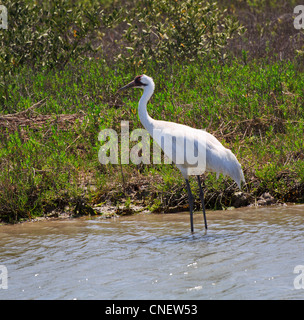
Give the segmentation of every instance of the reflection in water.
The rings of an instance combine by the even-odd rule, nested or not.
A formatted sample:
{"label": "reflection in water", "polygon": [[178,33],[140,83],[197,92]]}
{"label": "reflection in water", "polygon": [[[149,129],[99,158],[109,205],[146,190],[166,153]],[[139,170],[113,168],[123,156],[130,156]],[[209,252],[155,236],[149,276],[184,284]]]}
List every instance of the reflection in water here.
{"label": "reflection in water", "polygon": [[14,226],[0,226],[0,265],[5,265],[8,270],[8,290],[0,289],[0,299],[202,299],[304,299],[304,289],[294,290],[293,281],[296,276],[293,272],[295,265],[304,264],[303,247],[303,230],[304,206],[253,209],[249,208],[223,212],[208,212],[209,230],[205,235],[202,214],[195,214],[195,234],[190,234],[189,214],[141,215],[111,219],[80,219],[46,222],[26,223]]}

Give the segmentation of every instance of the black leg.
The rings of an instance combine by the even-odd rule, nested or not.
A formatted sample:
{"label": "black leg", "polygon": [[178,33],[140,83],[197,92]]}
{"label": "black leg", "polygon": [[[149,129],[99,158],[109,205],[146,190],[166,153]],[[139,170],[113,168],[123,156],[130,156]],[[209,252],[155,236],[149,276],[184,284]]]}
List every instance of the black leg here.
{"label": "black leg", "polygon": [[206,231],[207,229],[207,222],[205,210],[204,197],[204,193],[201,185],[200,176],[197,176],[198,183],[200,191],[200,198],[202,203],[202,207],[204,216],[204,221]]}
{"label": "black leg", "polygon": [[190,186],[188,179],[186,179],[185,178],[187,187],[188,195],[189,206],[190,214],[190,220],[191,228],[191,232],[194,232],[193,223],[193,197]]}

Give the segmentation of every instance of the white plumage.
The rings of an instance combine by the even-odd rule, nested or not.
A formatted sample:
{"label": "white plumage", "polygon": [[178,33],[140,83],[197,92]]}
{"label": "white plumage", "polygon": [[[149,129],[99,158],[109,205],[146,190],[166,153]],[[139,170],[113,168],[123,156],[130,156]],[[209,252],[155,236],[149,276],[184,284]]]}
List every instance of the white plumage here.
{"label": "white plumage", "polygon": [[[237,184],[241,189],[241,181],[245,182],[244,176],[240,164],[233,153],[222,145],[214,136],[204,130],[197,129],[181,124],[165,121],[152,119],[147,112],[147,103],[153,94],[155,86],[152,78],[145,75],[136,76],[135,80],[119,90],[135,87],[143,88],[144,92],[139,102],[138,109],[139,117],[143,125],[153,138],[161,147],[166,155],[173,160],[186,180],[190,205],[191,231],[193,231],[193,220],[192,216],[193,204],[193,199],[188,180],[190,175],[197,175],[200,189],[206,229],[207,227],[203,197],[203,193],[200,182],[199,176],[205,172],[216,172],[218,178],[220,173],[230,176]],[[198,161],[188,161],[196,159]]]}

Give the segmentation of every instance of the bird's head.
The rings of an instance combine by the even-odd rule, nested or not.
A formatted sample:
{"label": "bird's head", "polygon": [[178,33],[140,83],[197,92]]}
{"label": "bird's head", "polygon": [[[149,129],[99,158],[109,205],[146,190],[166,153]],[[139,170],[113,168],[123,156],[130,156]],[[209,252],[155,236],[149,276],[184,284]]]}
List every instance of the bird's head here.
{"label": "bird's head", "polygon": [[154,83],[152,78],[145,75],[138,75],[140,76],[136,76],[134,80],[118,90],[119,91],[124,90],[130,88],[140,88],[144,89],[145,87],[152,86],[154,90]]}

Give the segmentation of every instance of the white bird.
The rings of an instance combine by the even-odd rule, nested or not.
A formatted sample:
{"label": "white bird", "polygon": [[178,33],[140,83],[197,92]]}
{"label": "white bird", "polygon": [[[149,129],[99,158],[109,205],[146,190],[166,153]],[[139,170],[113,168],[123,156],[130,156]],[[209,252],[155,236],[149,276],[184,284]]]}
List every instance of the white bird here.
{"label": "white bird", "polygon": [[152,119],[147,112],[147,104],[153,93],[155,88],[154,82],[152,78],[145,75],[136,76],[134,81],[119,89],[119,91],[129,88],[142,88],[144,91],[138,106],[138,114],[141,122],[145,128],[162,149],[167,156],[171,158],[181,172],[186,181],[188,195],[190,215],[191,231],[193,233],[193,197],[189,182],[189,176],[196,174],[200,191],[200,196],[204,217],[205,228],[207,231],[207,224],[204,201],[204,194],[201,186],[200,175],[206,172],[216,172],[218,178],[220,173],[230,176],[237,184],[241,189],[241,181],[245,182],[244,176],[240,164],[235,156],[230,150],[226,148],[212,135],[204,130],[197,129],[184,125],[166,121]]}

